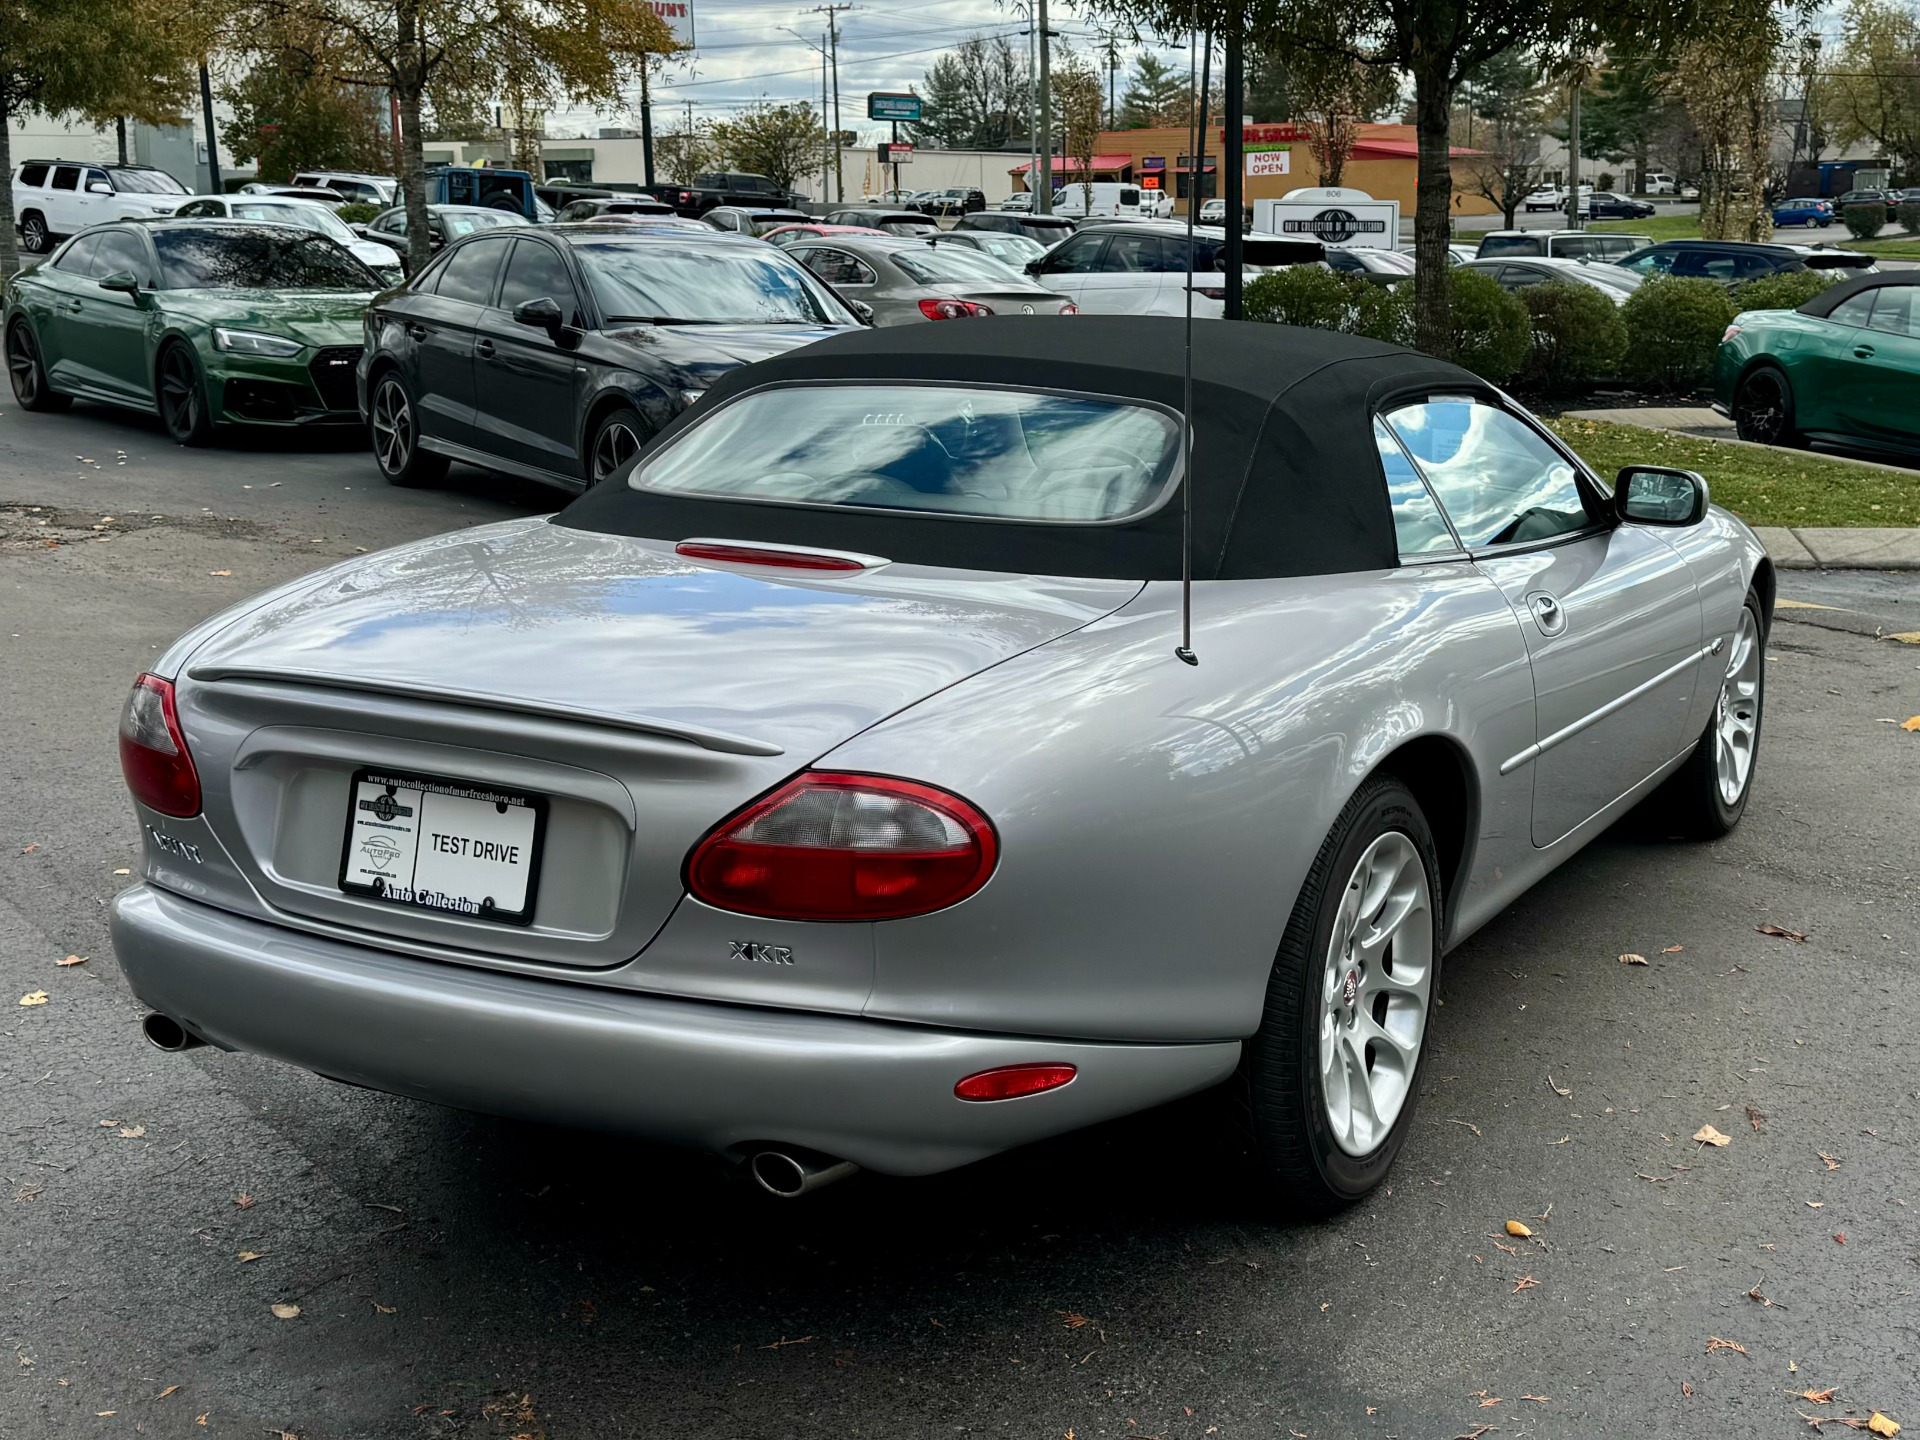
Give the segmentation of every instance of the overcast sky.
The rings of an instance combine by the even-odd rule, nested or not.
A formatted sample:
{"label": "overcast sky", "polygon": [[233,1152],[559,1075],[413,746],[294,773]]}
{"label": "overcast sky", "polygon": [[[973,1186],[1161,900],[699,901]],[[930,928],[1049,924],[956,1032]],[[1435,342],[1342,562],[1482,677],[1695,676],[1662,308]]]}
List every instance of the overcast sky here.
{"label": "overcast sky", "polygon": [[[763,101],[820,100],[820,54],[826,18],[802,0],[693,0],[698,49],[691,61],[671,64],[663,83],[655,90],[655,124],[664,131],[684,122],[685,102],[694,102],[696,117],[717,118]],[[849,129],[865,128],[865,95],[872,90],[923,89],[923,75],[939,54],[974,34],[1005,35],[1024,52],[1028,0],[869,0],[840,11],[839,72],[842,124]],[[1069,43],[1092,50],[1098,37],[1094,26],[1062,0],[1049,0],[1049,25]],[[552,128],[574,131],[609,123],[632,123],[631,117],[597,117],[588,112],[570,111],[555,115]],[[1132,55],[1122,51],[1122,83]]]}

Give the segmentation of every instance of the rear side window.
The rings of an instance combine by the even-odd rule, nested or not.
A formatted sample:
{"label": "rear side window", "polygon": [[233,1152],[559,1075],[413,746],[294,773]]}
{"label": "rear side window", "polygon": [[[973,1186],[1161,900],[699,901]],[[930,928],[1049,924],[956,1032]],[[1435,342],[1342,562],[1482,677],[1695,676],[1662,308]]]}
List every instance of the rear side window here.
{"label": "rear side window", "polygon": [[1868,326],[1873,311],[1876,292],[1869,290],[1851,297],[1833,308],[1826,318],[1833,323],[1856,327]]}
{"label": "rear side window", "polygon": [[105,233],[99,237],[99,247],[93,258],[91,269],[94,275],[104,276],[120,272],[132,272],[144,288],[152,286],[152,266],[148,259],[145,247],[138,236],[122,231]]}
{"label": "rear side window", "polygon": [[17,184],[28,187],[40,187],[45,185],[49,167],[44,164],[31,164],[22,166],[18,175]]}
{"label": "rear side window", "polygon": [[580,325],[578,301],[563,259],[552,246],[539,241],[523,240],[516,243],[503,280],[498,307],[509,310],[526,301],[543,298],[553,298],[570,325]]}
{"label": "rear side window", "polygon": [[77,190],[80,170],[73,166],[60,166],[55,168],[52,185],[55,190]]}
{"label": "rear side window", "polygon": [[52,263],[52,268],[70,274],[85,276],[92,274],[92,266],[101,236],[93,234],[82,236],[70,243]]}
{"label": "rear side window", "polygon": [[1373,425],[1377,449],[1387,481],[1399,553],[1404,560],[1440,552],[1454,552],[1458,547],[1430,491],[1403,449],[1383,421],[1376,416]]}
{"label": "rear side window", "polygon": [[1872,329],[1905,336],[1920,335],[1920,307],[1914,306],[1915,288],[1908,286],[1888,286],[1872,292],[1875,298],[1870,325]]}
{"label": "rear side window", "polygon": [[1505,236],[1495,236],[1489,235],[1481,240],[1477,253],[1482,258],[1512,255],[1536,255],[1542,253],[1541,242],[1535,238],[1523,235]]}
{"label": "rear side window", "polygon": [[633,489],[781,504],[867,508],[988,518],[1087,524],[1123,520],[1152,509],[1164,498],[1179,469],[1178,427],[1174,419],[1154,408],[1113,400],[986,388],[884,385],[784,386],[748,394],[712,413],[632,473]]}
{"label": "rear side window", "polygon": [[494,278],[505,246],[503,241],[484,240],[457,248],[441,269],[435,292],[442,298],[485,306],[491,298]]}

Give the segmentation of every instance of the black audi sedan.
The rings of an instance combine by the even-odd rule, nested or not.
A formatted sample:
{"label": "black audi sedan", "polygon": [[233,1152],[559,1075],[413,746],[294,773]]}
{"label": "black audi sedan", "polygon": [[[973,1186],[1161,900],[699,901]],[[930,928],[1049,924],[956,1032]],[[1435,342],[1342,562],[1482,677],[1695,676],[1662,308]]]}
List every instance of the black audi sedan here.
{"label": "black audi sedan", "polygon": [[365,313],[365,347],[356,373],[360,408],[380,470],[393,485],[411,486],[439,480],[452,459],[577,491],[610,474],[724,373],[865,322],[855,309],[778,248],[733,235],[589,223],[485,231],[450,244],[408,285],[382,295]]}

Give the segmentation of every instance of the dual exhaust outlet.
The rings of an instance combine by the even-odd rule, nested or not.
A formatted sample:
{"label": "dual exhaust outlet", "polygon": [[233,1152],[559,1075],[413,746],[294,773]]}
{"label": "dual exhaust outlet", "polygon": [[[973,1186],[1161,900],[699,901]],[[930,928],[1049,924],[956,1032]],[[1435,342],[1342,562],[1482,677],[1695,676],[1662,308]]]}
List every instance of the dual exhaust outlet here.
{"label": "dual exhaust outlet", "polygon": [[[798,1147],[770,1148],[752,1150],[744,1163],[754,1183],[767,1194],[782,1199],[795,1199],[850,1176],[858,1172],[859,1165]],[[160,1012],[151,1012],[140,1021],[143,1035],[157,1050],[177,1054],[206,1044],[204,1040],[177,1020]]]}

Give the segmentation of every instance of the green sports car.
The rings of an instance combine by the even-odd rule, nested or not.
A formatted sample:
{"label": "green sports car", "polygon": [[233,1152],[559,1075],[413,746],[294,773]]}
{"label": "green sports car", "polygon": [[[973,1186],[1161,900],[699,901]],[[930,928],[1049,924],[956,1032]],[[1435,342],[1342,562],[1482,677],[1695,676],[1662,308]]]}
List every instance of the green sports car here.
{"label": "green sports car", "polygon": [[0,317],[6,362],[15,397],[26,410],[60,410],[75,396],[158,414],[172,438],[184,445],[204,445],[220,424],[294,426],[316,423],[359,424],[354,373],[363,346],[362,313],[382,283],[367,267],[328,237],[291,225],[200,220],[102,224],[80,233],[8,284]]}
{"label": "green sports car", "polygon": [[1795,445],[1814,439],[1906,451],[1920,451],[1920,271],[1875,274],[1832,286],[1795,310],[1757,310],[1740,313],[1728,328],[1716,356],[1717,403],[1734,419],[1740,439],[1775,445]]}

